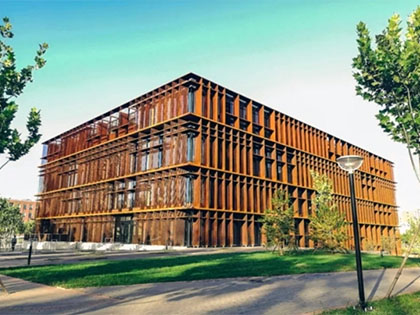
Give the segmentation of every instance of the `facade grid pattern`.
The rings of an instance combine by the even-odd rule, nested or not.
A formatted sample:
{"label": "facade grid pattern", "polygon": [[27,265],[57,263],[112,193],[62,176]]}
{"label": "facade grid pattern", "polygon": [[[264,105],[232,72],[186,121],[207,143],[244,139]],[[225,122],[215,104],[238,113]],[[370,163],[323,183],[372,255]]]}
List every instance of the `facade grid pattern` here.
{"label": "facade grid pattern", "polygon": [[[356,195],[363,247],[370,243],[379,250],[382,236],[394,236],[398,239],[398,221],[392,163],[387,160],[194,74],[188,74],[45,142],[40,175],[40,208],[37,215],[38,231],[45,233],[64,233],[69,235],[69,239],[79,241],[112,241],[133,243],[199,246],[257,246],[265,241],[261,231],[260,218],[271,205],[271,198],[276,189],[286,190],[295,210],[295,233],[299,247],[312,247],[313,243],[309,238],[309,220],[314,210],[312,204],[314,193],[310,169],[326,174],[333,180],[335,201],[349,222],[348,235],[352,236],[350,201],[347,174],[337,166],[336,159],[342,155],[355,154],[365,158],[361,169],[355,173]],[[353,244],[350,237],[346,247],[352,248]]]}

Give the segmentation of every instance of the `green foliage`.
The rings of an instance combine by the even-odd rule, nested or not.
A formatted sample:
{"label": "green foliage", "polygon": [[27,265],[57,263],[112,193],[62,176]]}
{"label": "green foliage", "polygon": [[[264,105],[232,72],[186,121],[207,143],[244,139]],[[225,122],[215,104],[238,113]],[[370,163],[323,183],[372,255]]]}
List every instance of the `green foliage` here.
{"label": "green foliage", "polygon": [[22,214],[21,214],[18,206],[15,206],[8,202],[8,200],[0,197],[0,238],[9,238],[23,230]]}
{"label": "green foliage", "polygon": [[333,193],[332,182],[326,175],[311,171],[311,175],[313,179],[316,196],[314,200],[315,212],[311,217],[311,221],[309,226],[310,230],[310,236],[316,245],[317,248],[329,250],[330,251],[345,250],[344,243],[347,239],[346,227],[347,223],[344,214],[340,213],[337,206],[333,201]]}
{"label": "green foliage", "polygon": [[32,77],[34,71],[43,67],[46,62],[43,56],[49,46],[45,43],[41,44],[34,59],[35,64],[24,67],[20,71],[16,70],[16,60],[14,51],[11,46],[6,44],[6,40],[13,38],[12,27],[7,16],[3,20],[4,24],[0,26],[0,36],[5,40],[0,40],[0,154],[7,154],[7,161],[15,161],[27,153],[40,139],[39,128],[41,124],[40,111],[33,107],[29,113],[26,128],[28,132],[28,137],[23,141],[18,130],[11,127],[11,124],[18,110],[18,105],[15,99],[22,94],[27,83],[32,82]]}
{"label": "green foliage", "polygon": [[[68,288],[119,285],[126,285],[140,283],[167,282],[172,281],[188,281],[206,279],[258,276],[265,276],[342,271],[352,271],[356,269],[355,265],[354,254],[330,254],[320,251],[315,253],[303,251],[292,255],[273,255],[268,252],[235,253],[185,256],[171,256],[135,259],[114,261],[116,260],[109,260],[92,261],[73,264],[42,266],[18,267],[7,269],[0,269],[0,274],[21,278],[30,281]],[[363,270],[390,268],[397,268],[401,263],[402,257],[388,256],[382,258],[377,255],[362,254]],[[420,266],[420,259],[410,258],[407,263],[408,266],[416,267]]]}
{"label": "green foliage", "polygon": [[357,26],[358,37],[357,41],[359,54],[353,60],[354,77],[357,83],[355,92],[366,100],[374,102],[380,106],[379,112],[376,116],[382,129],[395,141],[405,144],[409,150],[410,159],[418,179],[420,182],[418,167],[414,161],[413,155],[420,155],[420,7],[417,8],[408,19],[405,37],[403,39],[400,17],[397,13],[388,20],[388,25],[383,32],[375,37],[376,46],[372,47],[372,41],[366,25],[361,21]]}
{"label": "green foliage", "polygon": [[396,249],[396,241],[395,237],[391,236],[382,236],[381,239],[381,246],[382,250],[390,254]]}
{"label": "green foliage", "polygon": [[264,216],[261,221],[263,223],[263,227],[267,240],[268,247],[273,247],[273,252],[277,249],[280,255],[283,255],[286,247],[292,248],[294,245],[294,237],[291,235],[294,227],[294,210],[288,198],[283,191],[279,190],[275,192],[275,193],[272,199],[272,209],[267,209]]}
{"label": "green foliage", "polygon": [[382,315],[386,314],[391,315],[408,315],[410,314],[415,315],[419,314],[419,310],[420,292],[417,292],[413,294],[405,294],[390,298],[391,299],[384,299],[372,302],[368,302],[368,306],[372,306],[372,310],[368,312],[350,307],[346,309],[340,309],[324,312],[320,314],[324,315],[357,315],[355,314],[363,315],[367,313],[370,315]]}
{"label": "green foliage", "polygon": [[35,233],[35,231],[36,225],[35,220],[30,220],[24,223],[23,232],[25,234],[31,234]]}
{"label": "green foliage", "polygon": [[[409,227],[405,232],[405,233],[401,235],[402,245],[403,245],[403,249],[407,250],[414,236],[416,230],[420,225],[420,217],[411,215],[407,218],[408,225]],[[420,255],[420,237],[417,237],[413,246],[412,252],[411,253]]]}
{"label": "green foliage", "polygon": [[365,240],[365,244],[364,248],[368,251],[374,251],[376,250],[376,246],[375,242],[371,239],[370,239],[366,241]]}

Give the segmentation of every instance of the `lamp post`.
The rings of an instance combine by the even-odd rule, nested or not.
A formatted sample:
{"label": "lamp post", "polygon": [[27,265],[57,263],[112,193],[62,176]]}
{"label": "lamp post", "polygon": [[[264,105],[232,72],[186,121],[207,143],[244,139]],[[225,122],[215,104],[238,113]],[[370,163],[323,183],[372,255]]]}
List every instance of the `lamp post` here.
{"label": "lamp post", "polygon": [[354,239],[356,259],[357,273],[358,284],[359,294],[359,304],[362,309],[365,309],[366,305],[365,299],[361,257],[360,244],[359,227],[357,215],[356,201],[355,197],[354,182],[354,171],[358,169],[363,163],[363,158],[359,156],[353,155],[348,155],[337,158],[338,166],[349,173],[349,178],[351,201],[352,215],[353,223]]}

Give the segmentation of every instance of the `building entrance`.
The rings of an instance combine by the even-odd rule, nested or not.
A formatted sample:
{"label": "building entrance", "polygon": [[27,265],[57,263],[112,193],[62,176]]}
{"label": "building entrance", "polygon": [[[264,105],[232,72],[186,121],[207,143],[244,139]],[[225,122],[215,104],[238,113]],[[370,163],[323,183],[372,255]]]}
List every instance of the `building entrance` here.
{"label": "building entrance", "polygon": [[114,240],[115,242],[124,243],[131,243],[132,241],[133,227],[133,223],[132,216],[117,216],[115,220],[115,233]]}

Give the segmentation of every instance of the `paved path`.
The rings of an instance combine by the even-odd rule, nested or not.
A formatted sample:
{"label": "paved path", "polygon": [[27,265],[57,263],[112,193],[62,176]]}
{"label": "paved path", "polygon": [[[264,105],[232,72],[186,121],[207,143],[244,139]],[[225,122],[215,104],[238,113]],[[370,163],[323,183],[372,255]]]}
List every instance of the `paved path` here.
{"label": "paved path", "polygon": [[[176,314],[299,314],[356,304],[358,298],[356,272],[340,272],[338,273],[308,274],[285,276],[241,278],[162,283],[66,290],[33,283],[9,277],[0,276],[11,292],[8,296],[0,292],[0,314],[33,314],[37,313],[50,314]],[[383,298],[397,269],[364,271],[366,296],[369,300]],[[405,269],[394,292],[399,294],[420,291],[420,268]]]}

